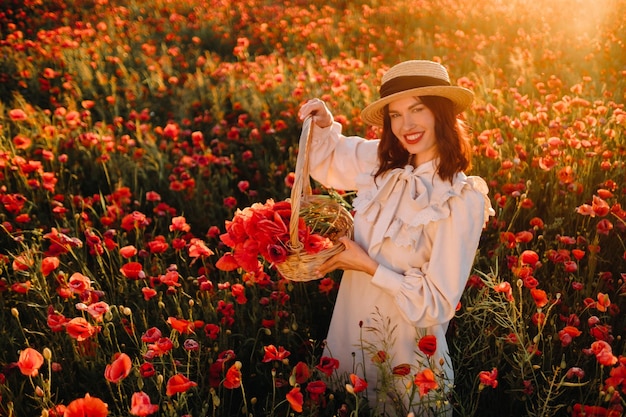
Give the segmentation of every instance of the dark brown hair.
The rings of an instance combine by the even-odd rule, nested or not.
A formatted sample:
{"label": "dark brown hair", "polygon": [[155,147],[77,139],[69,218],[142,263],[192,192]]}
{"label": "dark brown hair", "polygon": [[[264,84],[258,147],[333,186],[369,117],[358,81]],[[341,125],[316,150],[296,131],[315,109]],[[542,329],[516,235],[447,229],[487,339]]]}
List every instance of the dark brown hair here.
{"label": "dark brown hair", "polygon": [[[454,175],[459,172],[469,170],[471,166],[471,146],[469,142],[469,136],[464,122],[456,116],[452,103],[449,99],[437,96],[419,96],[422,103],[432,111],[435,117],[435,132],[439,162],[437,173],[442,179],[452,182]],[[378,148],[379,168],[375,174],[376,178],[389,170],[396,168],[403,168],[409,161],[409,154],[400,141],[391,131],[391,120],[389,116],[387,104],[384,111],[381,140]]]}

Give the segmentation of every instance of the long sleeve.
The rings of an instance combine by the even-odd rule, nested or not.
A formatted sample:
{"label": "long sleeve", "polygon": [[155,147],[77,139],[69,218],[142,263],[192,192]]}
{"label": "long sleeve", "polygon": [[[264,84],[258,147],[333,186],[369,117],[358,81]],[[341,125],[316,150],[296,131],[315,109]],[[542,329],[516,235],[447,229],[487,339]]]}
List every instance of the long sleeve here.
{"label": "long sleeve", "polygon": [[314,126],[313,136],[309,153],[310,176],[325,186],[342,190],[357,190],[355,179],[359,173],[370,172],[377,166],[377,152],[378,140],[368,140],[355,136],[347,137],[341,134],[341,125],[335,121],[331,126],[324,128]]}
{"label": "long sleeve", "polygon": [[482,193],[468,188],[461,196],[449,199],[450,216],[437,222],[426,225],[424,235],[433,240],[430,259],[419,268],[411,268],[403,273],[399,273],[381,264],[372,278],[372,283],[391,295],[403,317],[418,327],[427,327],[448,322],[454,314],[473,264],[481,232],[484,224],[485,200]]}

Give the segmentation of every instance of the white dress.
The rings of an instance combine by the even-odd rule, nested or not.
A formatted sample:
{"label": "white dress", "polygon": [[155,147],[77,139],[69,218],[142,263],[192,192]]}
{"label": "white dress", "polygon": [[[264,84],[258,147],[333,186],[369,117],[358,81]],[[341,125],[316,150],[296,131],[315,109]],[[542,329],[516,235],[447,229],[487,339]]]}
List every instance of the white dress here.
{"label": "white dress", "polygon": [[[371,406],[391,415],[414,411],[416,415],[442,415],[426,402],[441,399],[453,384],[453,374],[445,336],[448,325],[454,314],[471,271],[483,226],[493,212],[484,180],[459,173],[451,184],[435,174],[435,160],[414,168],[410,165],[390,171],[375,180],[373,174],[377,168],[377,148],[379,141],[342,136],[340,124],[336,122],[328,128],[315,127],[309,154],[311,176],[325,186],[341,190],[358,190],[354,202],[354,240],[380,264],[374,275],[348,270],[343,274],[328,334],[325,355],[339,360],[339,388],[350,382],[343,377],[351,372],[368,381],[367,397]],[[412,390],[414,377],[426,368],[431,368],[435,373],[439,388],[422,398]],[[436,353],[429,359],[418,349],[417,341],[425,335],[434,335],[437,340]],[[403,377],[391,371],[395,366],[409,364],[411,372]],[[390,407],[393,397],[397,400],[395,413]]]}

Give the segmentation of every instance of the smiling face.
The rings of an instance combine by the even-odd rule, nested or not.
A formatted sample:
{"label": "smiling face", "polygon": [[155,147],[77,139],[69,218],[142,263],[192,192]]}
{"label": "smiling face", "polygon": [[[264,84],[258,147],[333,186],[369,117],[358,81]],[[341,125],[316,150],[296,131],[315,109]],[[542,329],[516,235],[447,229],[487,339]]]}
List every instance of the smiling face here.
{"label": "smiling face", "polygon": [[392,133],[396,136],[403,146],[413,157],[413,165],[417,166],[433,159],[437,156],[438,152],[437,147],[437,141],[435,133],[435,117],[432,111],[422,103],[419,97],[409,97],[405,98],[401,98],[390,103],[388,107]]}

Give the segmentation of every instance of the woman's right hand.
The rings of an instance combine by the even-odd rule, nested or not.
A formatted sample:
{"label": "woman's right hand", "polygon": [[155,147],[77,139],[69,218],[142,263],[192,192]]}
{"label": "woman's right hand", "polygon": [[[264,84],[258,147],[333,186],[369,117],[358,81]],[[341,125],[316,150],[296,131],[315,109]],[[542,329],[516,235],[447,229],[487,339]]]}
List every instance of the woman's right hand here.
{"label": "woman's right hand", "polygon": [[324,262],[315,272],[317,277],[321,278],[330,272],[337,269],[361,271],[373,276],[376,272],[379,265],[367,252],[355,242],[345,236],[340,238],[340,242],[345,246],[345,249]]}
{"label": "woman's right hand", "polygon": [[301,107],[298,113],[298,115],[301,120],[305,120],[309,115],[313,116],[313,120],[318,127],[324,128],[330,126],[333,122],[333,118],[332,114],[326,105],[325,102],[317,98],[309,100],[304,104]]}

